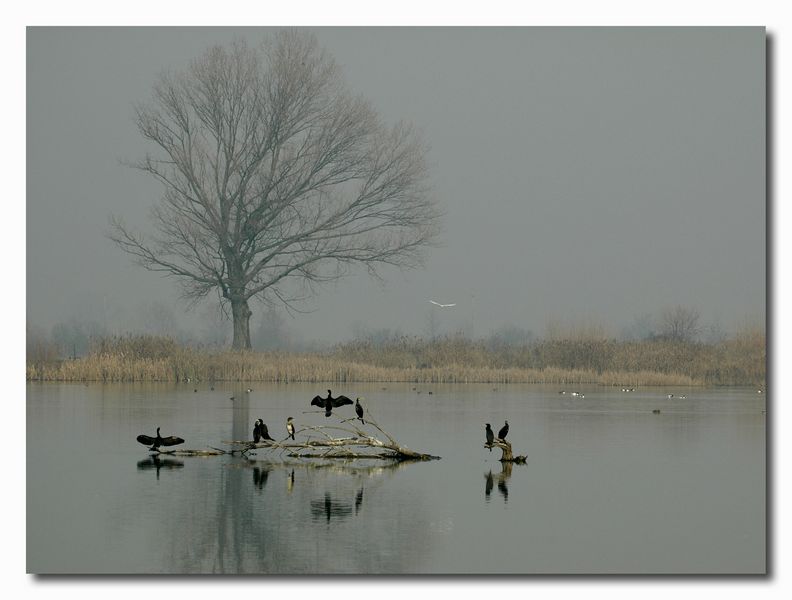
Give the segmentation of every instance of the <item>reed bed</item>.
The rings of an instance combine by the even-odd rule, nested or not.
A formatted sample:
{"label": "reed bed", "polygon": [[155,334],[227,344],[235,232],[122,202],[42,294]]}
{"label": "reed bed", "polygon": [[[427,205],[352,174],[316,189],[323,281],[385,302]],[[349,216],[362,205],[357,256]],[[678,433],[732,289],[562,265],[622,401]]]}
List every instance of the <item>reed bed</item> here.
{"label": "reed bed", "polygon": [[70,360],[41,359],[27,361],[27,380],[128,382],[139,381],[184,381],[335,382],[492,383],[600,384],[614,386],[681,385],[765,385],[766,340],[762,332],[752,332],[715,344],[668,341],[625,342],[605,339],[546,340],[522,346],[495,346],[459,337],[452,337],[427,342],[418,338],[404,338],[381,344],[357,341],[339,345],[326,352],[300,353],[237,351],[184,347],[169,339],[152,336],[127,336],[95,340],[88,356]]}

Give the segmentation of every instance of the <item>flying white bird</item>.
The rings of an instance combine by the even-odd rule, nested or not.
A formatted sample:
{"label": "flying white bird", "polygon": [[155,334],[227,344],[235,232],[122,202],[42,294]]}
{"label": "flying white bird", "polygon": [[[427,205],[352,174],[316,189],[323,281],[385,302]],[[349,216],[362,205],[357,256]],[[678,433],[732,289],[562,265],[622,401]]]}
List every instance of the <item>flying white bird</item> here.
{"label": "flying white bird", "polygon": [[428,301],[433,304],[442,308],[444,308],[456,306],[456,303],[447,304],[443,304],[430,300]]}

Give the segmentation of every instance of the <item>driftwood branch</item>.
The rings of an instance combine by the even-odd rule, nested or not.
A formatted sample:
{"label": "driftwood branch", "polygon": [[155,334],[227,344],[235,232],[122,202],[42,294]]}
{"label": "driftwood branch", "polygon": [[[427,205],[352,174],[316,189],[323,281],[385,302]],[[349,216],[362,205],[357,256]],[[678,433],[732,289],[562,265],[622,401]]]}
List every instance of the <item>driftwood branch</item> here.
{"label": "driftwood branch", "polygon": [[[342,419],[340,425],[318,426],[305,425],[295,432],[295,436],[302,433],[306,440],[290,440],[254,442],[247,440],[222,441],[242,454],[246,454],[252,450],[279,450],[287,452],[290,457],[307,458],[414,460],[432,460],[440,457],[415,451],[404,446],[375,422],[366,410],[365,424],[357,424],[358,419]],[[379,439],[364,429],[369,425],[381,433],[388,441]],[[342,432],[349,435],[339,437],[335,437],[328,432]],[[319,438],[309,437],[312,432],[323,436]],[[359,451],[367,448],[378,452],[369,452]]]}
{"label": "driftwood branch", "polygon": [[492,444],[485,443],[484,447],[491,450],[494,446],[502,450],[502,455],[499,461],[506,463],[525,463],[528,458],[524,455],[513,456],[512,446],[510,442],[496,438]]}

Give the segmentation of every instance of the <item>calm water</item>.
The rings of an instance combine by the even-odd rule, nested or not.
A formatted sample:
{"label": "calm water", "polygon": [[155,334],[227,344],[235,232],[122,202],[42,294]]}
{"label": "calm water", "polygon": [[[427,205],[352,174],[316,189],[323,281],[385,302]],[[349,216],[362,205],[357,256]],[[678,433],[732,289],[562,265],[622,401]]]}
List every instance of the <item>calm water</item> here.
{"label": "calm water", "polygon": [[[275,438],[284,438],[286,417],[294,416],[298,424],[326,424],[324,415],[302,413],[326,385],[253,385],[255,391],[245,395],[245,385],[217,384],[213,392],[204,384],[157,385],[31,384],[27,388],[27,570],[36,573],[763,573],[765,569],[765,400],[753,390],[670,390],[688,398],[667,400],[668,389],[646,388],[630,393],[584,386],[585,399],[559,395],[557,386],[418,386],[419,395],[407,384],[334,386],[334,394],[363,395],[374,417],[404,445],[443,457],[440,461],[395,465],[373,462],[297,461],[263,451],[252,457],[180,457],[153,459],[135,439],[139,433],[177,435],[187,439],[182,448],[203,449],[230,439],[250,439],[254,419],[262,417]],[[485,421],[497,431],[508,418],[514,452],[529,455],[527,464],[503,468],[498,461],[501,452],[483,449]],[[348,405],[339,412],[351,417]]]}

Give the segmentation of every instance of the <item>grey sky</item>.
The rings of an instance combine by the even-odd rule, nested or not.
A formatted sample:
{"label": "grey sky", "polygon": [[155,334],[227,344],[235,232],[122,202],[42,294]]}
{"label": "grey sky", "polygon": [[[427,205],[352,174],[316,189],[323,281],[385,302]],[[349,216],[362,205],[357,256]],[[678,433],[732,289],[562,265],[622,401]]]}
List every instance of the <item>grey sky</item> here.
{"label": "grey sky", "polygon": [[[385,120],[407,119],[423,131],[431,149],[433,190],[446,212],[441,247],[429,250],[424,271],[386,271],[383,286],[361,273],[330,286],[308,307],[316,310],[287,323],[306,338],[327,340],[349,337],[354,322],[419,334],[425,327],[431,299],[458,305],[439,314],[445,331],[472,325],[477,335],[511,323],[542,333],[547,321],[596,321],[616,331],[635,317],[676,303],[699,308],[706,323],[717,317],[727,328],[765,315],[765,34],[762,28],[597,29],[583,28],[423,28],[322,28],[313,30],[342,67],[351,88],[371,100]],[[267,29],[75,28],[33,28],[27,35],[27,321],[47,328],[72,316],[112,321],[113,328],[133,327],[142,308],[158,301],[182,311],[175,282],[138,268],[104,236],[111,212],[147,231],[146,213],[161,191],[145,174],[120,165],[119,159],[140,157],[146,147],[132,120],[132,103],[148,99],[154,79],[162,69],[180,69],[211,45],[242,37],[255,44]],[[183,321],[200,328],[200,308]]]}

